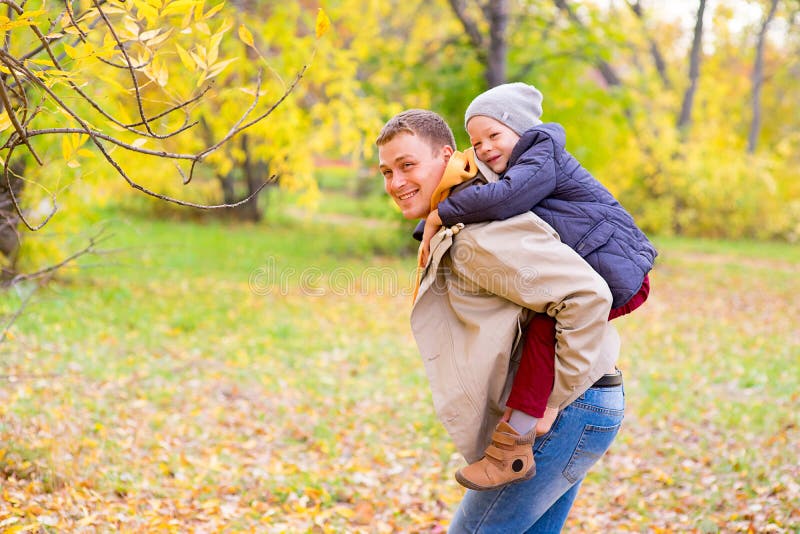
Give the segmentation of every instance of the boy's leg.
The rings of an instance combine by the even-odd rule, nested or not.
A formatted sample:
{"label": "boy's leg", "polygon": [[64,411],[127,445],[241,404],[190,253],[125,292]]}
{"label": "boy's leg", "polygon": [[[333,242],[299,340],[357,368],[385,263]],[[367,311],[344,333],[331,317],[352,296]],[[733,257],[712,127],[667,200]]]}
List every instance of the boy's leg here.
{"label": "boy's leg", "polygon": [[508,423],[501,421],[494,432],[492,441],[482,459],[458,471],[455,476],[459,483],[472,490],[487,490],[499,488],[511,482],[530,479],[536,472],[532,449],[536,423],[542,416],[553,385],[555,348],[555,321],[549,317],[536,315],[527,327],[520,364],[507,405],[513,410]]}
{"label": "boy's leg", "polygon": [[536,314],[526,328],[523,348],[518,370],[514,380],[507,404],[508,407],[537,419],[543,416],[547,401],[552,391],[555,371],[555,320],[549,316]]}

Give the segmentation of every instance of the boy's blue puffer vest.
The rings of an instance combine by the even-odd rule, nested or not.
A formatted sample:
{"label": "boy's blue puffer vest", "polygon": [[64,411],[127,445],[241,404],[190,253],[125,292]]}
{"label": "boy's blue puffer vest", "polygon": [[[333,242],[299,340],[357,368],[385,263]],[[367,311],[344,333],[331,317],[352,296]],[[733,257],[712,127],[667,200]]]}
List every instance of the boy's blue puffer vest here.
{"label": "boy's blue puffer vest", "polygon": [[498,182],[468,188],[453,194],[439,204],[439,214],[444,224],[450,226],[459,222],[470,223],[505,219],[531,210],[554,228],[564,242],[581,255],[607,281],[613,297],[612,308],[622,306],[639,290],[647,273],[652,269],[657,252],[630,215],[604,186],[592,176],[565,148],[565,132],[559,124],[547,123],[536,126],[524,133],[512,152],[507,170]]}

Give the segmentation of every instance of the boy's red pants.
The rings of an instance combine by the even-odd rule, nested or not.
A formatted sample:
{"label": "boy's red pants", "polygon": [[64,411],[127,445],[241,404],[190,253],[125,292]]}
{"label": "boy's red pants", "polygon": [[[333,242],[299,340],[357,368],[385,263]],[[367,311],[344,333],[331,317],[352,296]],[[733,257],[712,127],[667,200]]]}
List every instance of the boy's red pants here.
{"label": "boy's red pants", "polygon": [[[543,416],[547,401],[553,388],[555,360],[555,320],[547,315],[538,314],[533,317],[526,329],[524,343],[519,367],[512,386],[507,406],[538,418]],[[649,276],[646,276],[640,289],[626,304],[610,311],[609,320],[628,314],[643,304],[648,297],[650,288]]]}

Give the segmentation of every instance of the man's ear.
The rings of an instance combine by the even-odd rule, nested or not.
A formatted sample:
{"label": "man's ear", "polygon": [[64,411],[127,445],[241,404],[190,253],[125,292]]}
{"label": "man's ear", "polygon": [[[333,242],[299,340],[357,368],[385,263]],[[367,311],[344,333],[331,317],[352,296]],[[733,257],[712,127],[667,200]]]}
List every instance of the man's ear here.
{"label": "man's ear", "polygon": [[453,154],[454,152],[454,148],[448,145],[446,145],[442,147],[442,153],[444,156],[445,162],[449,162],[449,160]]}

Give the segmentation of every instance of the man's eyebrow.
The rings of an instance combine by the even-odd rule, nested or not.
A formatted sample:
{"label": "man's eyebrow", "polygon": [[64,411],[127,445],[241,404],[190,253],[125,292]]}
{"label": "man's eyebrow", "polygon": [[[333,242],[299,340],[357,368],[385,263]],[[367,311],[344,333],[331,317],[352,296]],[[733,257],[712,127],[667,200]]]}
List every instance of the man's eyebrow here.
{"label": "man's eyebrow", "polygon": [[[401,154],[394,158],[393,163],[396,163],[405,159],[417,159],[415,158],[417,157],[410,153],[406,153],[408,154]],[[388,163],[383,162],[379,162],[379,167],[384,167],[388,166]]]}

